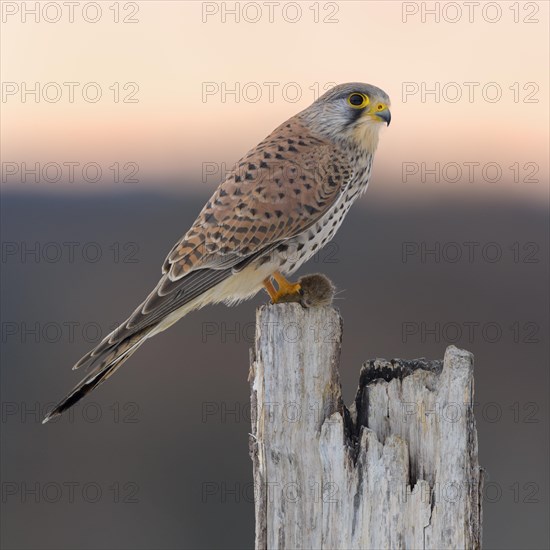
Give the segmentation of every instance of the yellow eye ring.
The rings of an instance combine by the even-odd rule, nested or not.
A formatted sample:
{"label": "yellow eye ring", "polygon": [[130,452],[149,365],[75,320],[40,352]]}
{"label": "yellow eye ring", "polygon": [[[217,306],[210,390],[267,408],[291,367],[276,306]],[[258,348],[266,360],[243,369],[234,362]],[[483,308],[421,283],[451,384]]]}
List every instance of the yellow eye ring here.
{"label": "yellow eye ring", "polygon": [[348,95],[347,101],[350,106],[355,109],[362,109],[366,107],[369,103],[369,99],[367,95],[359,92],[355,92]]}

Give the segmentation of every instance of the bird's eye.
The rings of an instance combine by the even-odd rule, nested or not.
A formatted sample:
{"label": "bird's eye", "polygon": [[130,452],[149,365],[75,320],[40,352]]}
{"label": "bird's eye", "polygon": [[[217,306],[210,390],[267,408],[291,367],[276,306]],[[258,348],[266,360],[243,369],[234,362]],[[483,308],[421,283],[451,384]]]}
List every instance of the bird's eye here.
{"label": "bird's eye", "polygon": [[369,98],[365,94],[359,93],[352,93],[347,97],[348,104],[352,107],[357,109],[361,109],[367,106],[369,102]]}

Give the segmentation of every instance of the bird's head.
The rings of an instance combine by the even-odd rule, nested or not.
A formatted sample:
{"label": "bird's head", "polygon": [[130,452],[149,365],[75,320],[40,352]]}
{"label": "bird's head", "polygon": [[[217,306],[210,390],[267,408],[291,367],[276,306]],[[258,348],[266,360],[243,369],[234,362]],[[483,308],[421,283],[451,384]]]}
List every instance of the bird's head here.
{"label": "bird's head", "polygon": [[325,93],[299,115],[313,131],[336,142],[344,142],[366,150],[370,153],[374,153],[378,143],[379,130],[383,124],[389,125],[391,120],[390,105],[390,99],[384,91],[372,85],[363,83],[348,83],[335,86]]}

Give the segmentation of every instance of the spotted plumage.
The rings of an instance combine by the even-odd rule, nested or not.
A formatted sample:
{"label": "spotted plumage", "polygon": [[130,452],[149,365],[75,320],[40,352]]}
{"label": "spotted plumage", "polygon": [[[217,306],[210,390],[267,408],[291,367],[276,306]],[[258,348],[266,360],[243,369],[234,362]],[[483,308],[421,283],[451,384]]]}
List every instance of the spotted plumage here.
{"label": "spotted plumage", "polygon": [[381,90],[368,84],[352,83],[334,87],[303,111],[282,124],[237,163],[206,204],[191,227],[169,253],[162,267],[163,275],[155,288],[126,321],[74,366],[92,368],[88,375],[44,420],[61,413],[110,376],[148,338],[164,330],[192,310],[217,302],[234,303],[252,296],[265,286],[273,301],[280,301],[290,294],[299,292],[300,285],[288,283],[282,274],[292,274],[334,236],[354,201],[367,188],[381,123],[390,124],[389,97]]}

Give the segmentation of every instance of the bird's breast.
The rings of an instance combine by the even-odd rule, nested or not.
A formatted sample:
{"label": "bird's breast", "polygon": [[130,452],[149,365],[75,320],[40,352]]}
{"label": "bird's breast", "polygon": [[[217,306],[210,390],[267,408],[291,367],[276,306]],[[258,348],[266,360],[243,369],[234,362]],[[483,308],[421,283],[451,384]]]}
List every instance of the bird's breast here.
{"label": "bird's breast", "polygon": [[278,262],[280,271],[290,274],[297,270],[300,266],[317,253],[332,239],[343,222],[353,203],[367,189],[372,163],[370,155],[362,165],[358,166],[348,184],[343,188],[341,193],[333,205],[322,218],[301,234],[287,241],[275,250],[273,254]]}

